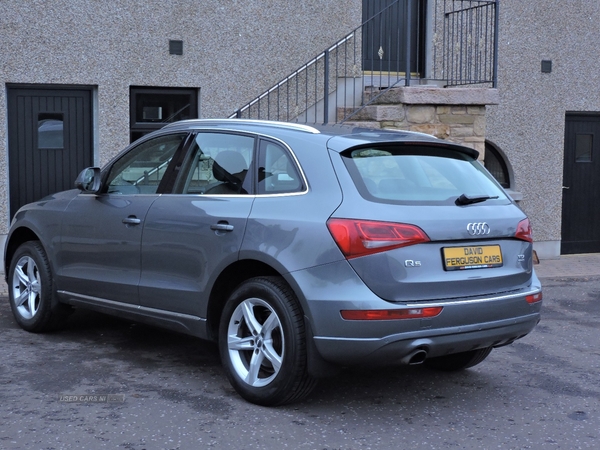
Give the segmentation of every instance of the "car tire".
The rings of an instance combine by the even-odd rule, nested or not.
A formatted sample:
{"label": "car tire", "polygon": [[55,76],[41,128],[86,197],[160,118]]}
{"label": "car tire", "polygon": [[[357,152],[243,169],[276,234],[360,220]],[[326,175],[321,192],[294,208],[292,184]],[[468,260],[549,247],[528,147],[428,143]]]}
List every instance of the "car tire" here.
{"label": "car tire", "polygon": [[424,364],[428,367],[432,369],[444,371],[458,371],[472,367],[482,362],[489,355],[492,350],[492,347],[479,349],[465,352],[457,353],[439,357],[429,358],[424,361]]}
{"label": "car tire", "polygon": [[249,402],[265,406],[274,406],[298,401],[309,395],[317,381],[308,374],[305,329],[302,311],[292,290],[280,277],[260,277],[248,280],[235,289],[227,301],[221,318],[219,332],[219,347],[221,358],[229,380],[237,392]]}
{"label": "car tire", "polygon": [[42,332],[56,329],[70,313],[71,309],[68,305],[60,304],[55,298],[52,275],[47,256],[41,244],[37,241],[29,241],[22,244],[13,255],[9,269],[8,278],[9,302],[16,321],[24,330],[31,332]]}

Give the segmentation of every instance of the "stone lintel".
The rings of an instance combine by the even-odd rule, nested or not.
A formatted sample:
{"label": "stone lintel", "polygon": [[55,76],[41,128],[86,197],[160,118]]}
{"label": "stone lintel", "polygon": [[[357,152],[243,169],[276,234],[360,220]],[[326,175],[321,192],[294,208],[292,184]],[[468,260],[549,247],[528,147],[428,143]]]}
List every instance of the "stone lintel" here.
{"label": "stone lintel", "polygon": [[487,88],[443,88],[418,86],[398,87],[399,101],[405,104],[449,105],[495,105],[499,103],[499,93],[497,89]]}

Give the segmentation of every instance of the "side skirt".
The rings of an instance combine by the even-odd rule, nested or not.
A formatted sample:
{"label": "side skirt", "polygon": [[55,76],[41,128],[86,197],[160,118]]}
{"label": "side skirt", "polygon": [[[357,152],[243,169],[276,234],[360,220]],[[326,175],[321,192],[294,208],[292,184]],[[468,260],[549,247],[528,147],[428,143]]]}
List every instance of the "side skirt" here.
{"label": "side skirt", "polygon": [[66,291],[58,291],[61,301],[70,305],[76,306],[97,311],[103,313],[140,322],[147,324],[198,337],[202,339],[208,339],[206,319],[195,316],[168,311],[145,307],[140,305],[123,303],[95,297],[82,295]]}

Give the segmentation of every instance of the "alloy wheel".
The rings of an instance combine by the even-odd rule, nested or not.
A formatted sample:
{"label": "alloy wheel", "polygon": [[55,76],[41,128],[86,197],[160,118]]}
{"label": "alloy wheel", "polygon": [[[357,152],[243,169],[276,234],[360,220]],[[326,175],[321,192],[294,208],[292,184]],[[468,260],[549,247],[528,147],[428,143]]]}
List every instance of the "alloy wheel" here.
{"label": "alloy wheel", "polygon": [[235,309],[229,320],[227,336],[227,342],[229,357],[233,368],[242,381],[253,387],[262,387],[267,385],[275,379],[281,368],[284,356],[284,338],[281,322],[274,309],[266,302],[257,298],[250,298],[241,302]]}
{"label": "alloy wheel", "polygon": [[12,292],[16,308],[19,314],[25,319],[30,319],[34,317],[38,311],[40,305],[41,293],[41,286],[39,270],[34,260],[29,256],[23,256],[18,261],[15,268],[12,281]]}

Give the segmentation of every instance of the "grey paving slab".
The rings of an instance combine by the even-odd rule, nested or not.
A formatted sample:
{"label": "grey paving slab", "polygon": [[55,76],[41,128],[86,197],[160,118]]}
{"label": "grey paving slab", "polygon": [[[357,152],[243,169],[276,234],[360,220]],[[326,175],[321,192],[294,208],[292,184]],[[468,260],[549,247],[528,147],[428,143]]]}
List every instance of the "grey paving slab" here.
{"label": "grey paving slab", "polygon": [[600,253],[592,253],[590,254],[562,255],[559,259],[543,260],[534,266],[537,274],[541,279],[546,278],[574,278],[600,276]]}

